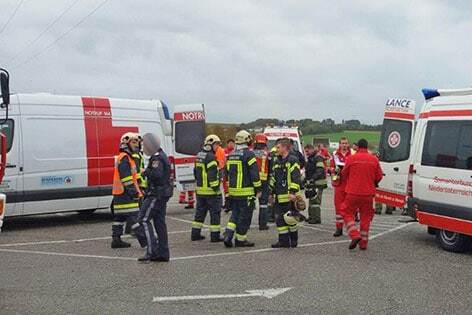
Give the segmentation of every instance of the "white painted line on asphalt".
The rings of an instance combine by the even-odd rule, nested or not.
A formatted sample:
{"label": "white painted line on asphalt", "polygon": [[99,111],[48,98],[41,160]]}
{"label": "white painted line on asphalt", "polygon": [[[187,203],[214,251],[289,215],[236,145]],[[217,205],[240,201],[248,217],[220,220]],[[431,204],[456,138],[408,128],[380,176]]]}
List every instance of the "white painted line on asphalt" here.
{"label": "white painted line on asphalt", "polygon": [[329,230],[316,227],[303,224],[299,224],[299,227],[304,228],[305,228],[318,231],[331,233],[332,232],[334,231],[330,230]]}
{"label": "white painted line on asphalt", "polygon": [[38,251],[28,250],[6,249],[0,249],[0,252],[18,253],[31,254],[45,255],[56,256],[70,257],[85,258],[109,259],[114,260],[128,260],[137,261],[137,258],[129,257],[108,256],[94,255],[81,254],[65,253],[54,252]]}
{"label": "white painted line on asphalt", "polygon": [[[105,237],[88,238],[84,239],[64,240],[56,240],[46,241],[32,242],[14,243],[0,244],[0,247],[8,247],[25,246],[44,245],[55,244],[74,243],[78,243],[92,241],[103,240],[107,240],[111,239],[110,235]],[[173,231],[167,233],[169,234],[175,234],[190,233],[190,230],[183,230],[181,231]],[[121,237],[124,238],[131,238],[131,236],[129,235],[125,235]],[[201,231],[205,231],[208,229],[204,229]]]}
{"label": "white painted line on asphalt", "polygon": [[[20,253],[31,254],[46,255],[70,257],[87,258],[107,259],[114,260],[136,261],[137,258],[131,257],[104,256],[96,255],[77,254],[69,253],[50,252],[26,250],[6,249],[0,248],[0,252]],[[186,256],[171,258],[171,261],[186,260],[202,258],[237,255],[258,253],[276,251],[285,249],[262,248],[264,249],[247,250],[243,251],[220,252],[218,253]],[[298,247],[310,247],[346,243],[351,241],[347,239],[342,240],[330,241],[323,242],[299,244]],[[379,237],[402,229],[410,225],[412,223],[407,223],[397,227],[371,236],[368,240],[373,240]]]}
{"label": "white painted line on asphalt", "polygon": [[263,297],[271,299],[292,289],[293,288],[287,287],[289,288],[260,289],[262,290],[246,290],[247,293],[235,294],[224,294],[202,295],[175,296],[161,297],[154,297],[152,302],[173,302],[193,300],[221,299],[232,298],[238,298],[259,297]]}
{"label": "white painted line on asphalt", "polygon": [[406,223],[404,224],[389,230],[376,234],[370,237],[369,236],[369,240],[372,240],[384,235],[400,230],[410,225],[412,222],[408,223]]}

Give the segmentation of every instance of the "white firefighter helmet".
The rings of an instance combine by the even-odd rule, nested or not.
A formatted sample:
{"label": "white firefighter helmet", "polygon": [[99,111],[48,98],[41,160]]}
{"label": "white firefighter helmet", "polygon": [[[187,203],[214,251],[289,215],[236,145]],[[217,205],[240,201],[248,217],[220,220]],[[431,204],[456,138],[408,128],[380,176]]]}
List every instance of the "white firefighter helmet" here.
{"label": "white firefighter helmet", "polygon": [[213,145],[215,143],[221,143],[221,139],[216,135],[212,134],[206,137],[204,143],[205,147],[207,145]]}
{"label": "white firefighter helmet", "polygon": [[148,156],[151,156],[155,154],[160,150],[161,146],[161,142],[160,138],[156,135],[151,133],[145,133],[143,137],[143,149],[144,153]]}
{"label": "white firefighter helmet", "polygon": [[296,218],[298,217],[293,216],[290,211],[286,213],[283,216],[285,223],[290,226],[293,225],[295,225],[300,221]]}
{"label": "white firefighter helmet", "polygon": [[128,133],[123,134],[120,140],[121,143],[124,144],[130,144],[128,143],[132,140],[135,140],[140,141],[140,136],[136,133],[130,132],[126,132]]}
{"label": "white firefighter helmet", "polygon": [[245,130],[240,130],[242,131],[237,132],[235,136],[235,143],[240,145],[243,144],[250,144],[252,141],[252,137],[250,133],[249,132]]}

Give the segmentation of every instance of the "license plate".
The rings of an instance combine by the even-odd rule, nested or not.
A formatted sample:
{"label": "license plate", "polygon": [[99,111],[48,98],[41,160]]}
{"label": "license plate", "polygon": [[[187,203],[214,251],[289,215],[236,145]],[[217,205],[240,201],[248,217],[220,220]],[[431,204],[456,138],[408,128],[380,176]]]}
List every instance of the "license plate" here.
{"label": "license plate", "polygon": [[187,190],[191,191],[195,190],[195,184],[193,183],[184,183],[183,185],[183,189],[189,191]]}

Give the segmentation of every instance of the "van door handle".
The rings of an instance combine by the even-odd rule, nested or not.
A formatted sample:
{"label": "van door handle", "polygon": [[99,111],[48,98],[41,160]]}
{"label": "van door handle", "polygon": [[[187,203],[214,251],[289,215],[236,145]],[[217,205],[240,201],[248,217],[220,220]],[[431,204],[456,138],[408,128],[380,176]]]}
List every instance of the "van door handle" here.
{"label": "van door handle", "polygon": [[399,168],[398,167],[394,167],[393,170],[397,172],[399,171]]}
{"label": "van door handle", "polygon": [[16,168],[17,166],[18,165],[12,164],[6,164],[6,168]]}

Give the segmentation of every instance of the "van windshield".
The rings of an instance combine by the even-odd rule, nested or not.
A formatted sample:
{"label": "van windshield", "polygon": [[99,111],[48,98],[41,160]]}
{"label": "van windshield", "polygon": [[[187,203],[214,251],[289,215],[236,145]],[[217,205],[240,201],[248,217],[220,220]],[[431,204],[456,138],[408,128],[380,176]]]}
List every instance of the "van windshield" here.
{"label": "van windshield", "polygon": [[205,138],[205,121],[201,120],[197,121],[179,121],[175,123],[175,151],[180,154],[187,155],[197,155],[201,149]]}
{"label": "van windshield", "polygon": [[380,161],[385,162],[396,162],[408,160],[410,153],[410,145],[413,126],[413,122],[408,121],[385,119],[383,123],[381,138],[379,149],[380,157]]}

